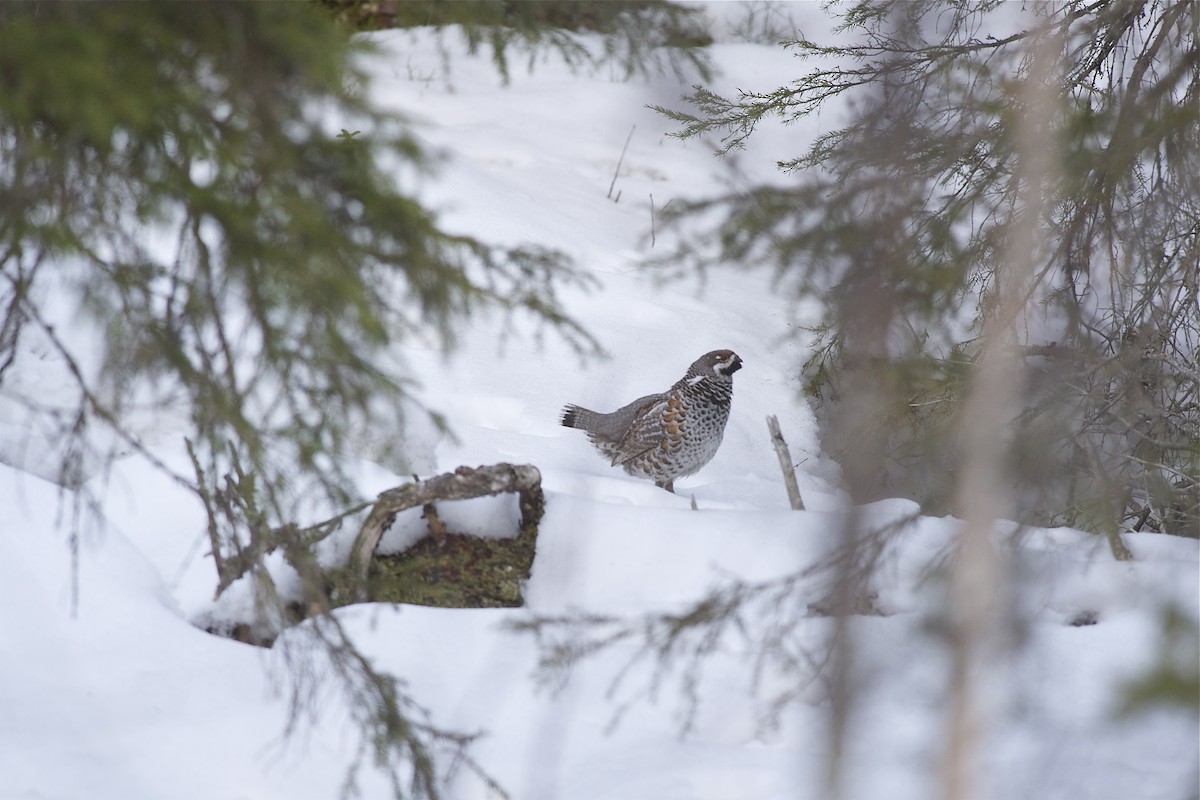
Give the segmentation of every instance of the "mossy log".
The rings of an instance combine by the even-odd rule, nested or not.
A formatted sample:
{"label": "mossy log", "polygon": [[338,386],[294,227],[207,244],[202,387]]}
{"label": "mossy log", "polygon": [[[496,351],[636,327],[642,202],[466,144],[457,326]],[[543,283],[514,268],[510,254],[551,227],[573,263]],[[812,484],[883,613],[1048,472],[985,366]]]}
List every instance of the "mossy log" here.
{"label": "mossy log", "polygon": [[[291,604],[297,621],[337,606],[366,601],[404,602],[451,607],[491,607],[522,605],[521,587],[530,574],[538,527],[545,508],[540,473],[533,465],[501,464],[473,468],[461,467],[450,473],[388,489],[371,502],[357,505],[324,522],[303,528],[293,524],[256,532],[251,545],[223,553],[214,525],[210,531],[218,578],[217,597],[236,581],[259,566],[266,555],[281,550],[285,559],[316,590],[302,603]],[[517,492],[521,517],[516,538],[494,539],[450,533],[437,515],[435,503],[509,493]],[[422,505],[431,535],[400,555],[375,557],[375,549],[399,512]],[[340,528],[345,520],[371,508],[355,541],[348,566],[329,571],[318,568],[311,548]]]}
{"label": "mossy log", "polygon": [[[346,572],[331,590],[335,603],[375,601],[402,602],[452,607],[493,607],[522,605],[521,586],[529,575],[535,548],[537,527],[545,508],[539,471],[531,465],[499,464],[474,468],[460,467],[456,471],[388,490],[379,495],[355,541]],[[517,492],[521,514],[519,535],[509,539],[492,539],[455,534],[446,530],[437,514],[435,501],[461,500]],[[379,558],[374,555],[379,542],[400,511],[423,506],[431,534],[400,555]]]}

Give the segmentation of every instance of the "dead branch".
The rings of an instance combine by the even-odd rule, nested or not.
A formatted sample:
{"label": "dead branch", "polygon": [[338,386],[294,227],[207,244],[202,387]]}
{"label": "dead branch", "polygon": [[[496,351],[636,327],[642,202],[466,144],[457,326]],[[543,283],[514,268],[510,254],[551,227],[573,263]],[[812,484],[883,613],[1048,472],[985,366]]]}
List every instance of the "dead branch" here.
{"label": "dead branch", "polygon": [[804,506],[795,476],[793,463],[788,446],[782,435],[777,418],[773,415],[767,416],[767,422],[773,444],[778,457],[788,495],[791,508],[795,510],[803,510]]}
{"label": "dead branch", "polygon": [[[304,528],[291,524],[252,533],[250,546],[242,547],[235,543],[233,552],[222,553],[215,523],[215,504],[219,500],[206,493],[201,493],[209,516],[214,559],[219,579],[215,597],[219,597],[228,587],[261,564],[263,557],[277,550],[283,550],[291,562],[299,550],[306,550],[339,529],[345,519],[371,507],[358,535],[351,554],[351,570],[359,579],[356,600],[365,600],[365,581],[371,558],[383,534],[400,511],[419,506],[431,508],[434,501],[467,499],[509,492],[518,492],[521,512],[521,527],[536,526],[544,511],[544,498],[540,484],[540,472],[532,465],[501,464],[474,468],[460,467],[454,472],[392,488],[380,494],[374,503],[364,502],[322,522]],[[435,510],[431,516],[427,511],[426,515],[432,530],[441,525]],[[201,478],[200,468],[193,452],[193,462]]]}
{"label": "dead branch", "polygon": [[460,500],[509,492],[518,492],[522,517],[520,525],[524,528],[537,524],[543,512],[544,500],[540,484],[540,472],[532,465],[501,464],[474,468],[460,467],[453,472],[390,489],[380,494],[363,525],[352,549],[349,569],[357,577],[356,600],[365,601],[366,581],[371,560],[381,538],[398,513],[407,509],[430,504],[435,501]]}

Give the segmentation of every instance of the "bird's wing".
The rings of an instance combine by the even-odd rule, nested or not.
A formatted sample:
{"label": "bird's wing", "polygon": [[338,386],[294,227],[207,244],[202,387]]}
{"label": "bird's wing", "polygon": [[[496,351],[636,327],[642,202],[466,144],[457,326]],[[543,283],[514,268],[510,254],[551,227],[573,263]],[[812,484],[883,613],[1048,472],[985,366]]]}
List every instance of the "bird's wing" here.
{"label": "bird's wing", "polygon": [[643,397],[612,413],[614,417],[621,416],[624,433],[617,443],[612,465],[617,466],[622,465],[640,456],[659,445],[665,435],[658,424],[646,424],[646,420],[653,420],[662,415],[667,407],[669,396],[665,394],[656,394]]}

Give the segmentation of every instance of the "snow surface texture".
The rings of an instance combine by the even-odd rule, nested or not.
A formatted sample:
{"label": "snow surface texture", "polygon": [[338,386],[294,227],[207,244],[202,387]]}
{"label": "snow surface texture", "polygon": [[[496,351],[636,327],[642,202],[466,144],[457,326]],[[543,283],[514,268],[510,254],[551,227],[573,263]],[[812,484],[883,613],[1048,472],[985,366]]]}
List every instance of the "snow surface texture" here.
{"label": "snow surface texture", "polygon": [[[566,293],[567,309],[597,335],[612,359],[584,363],[552,336],[539,345],[525,333],[502,339],[496,322],[479,319],[453,354],[414,344],[400,354],[423,379],[427,403],[446,412],[458,439],[425,433],[424,473],[507,460],[537,464],[544,475],[548,506],[526,599],[534,612],[594,611],[621,615],[679,608],[728,577],[755,582],[794,572],[822,557],[842,521],[836,469],[820,457],[813,415],[796,399],[801,343],[784,338],[796,320],[762,274],[713,273],[705,286],[657,285],[635,266],[649,251],[650,206],[716,189],[727,176],[707,145],[666,139],[667,123],[644,106],[674,103],[685,88],[671,81],[619,83],[606,76],[573,75],[551,59],[504,88],[486,58],[455,57],[446,76],[430,36],[390,33],[376,36],[389,52],[371,61],[377,100],[412,117],[421,139],[447,156],[441,173],[421,189],[449,227],[502,243],[538,242],[567,252],[601,284],[592,294]],[[337,797],[357,741],[337,698],[320,704],[315,723],[285,742],[286,702],[276,695],[281,655],[202,633],[193,623],[246,620],[252,608],[246,587],[236,586],[216,604],[198,504],[142,461],[120,462],[105,490],[105,526],[84,529],[78,567],[78,608],[71,612],[70,497],[31,473],[0,468],[0,599],[0,797],[99,800]],[[798,686],[795,675],[753,675],[753,656],[736,636],[722,642],[700,678],[700,703],[682,735],[688,712],[672,679],[646,694],[649,672],[635,670],[610,694],[613,678],[634,652],[625,644],[581,666],[559,692],[538,685],[534,644],[501,628],[528,611],[449,610],[373,605],[339,611],[363,650],[397,675],[445,728],[487,732],[472,752],[516,799],[767,800],[819,796],[829,755],[827,694],[820,679],[805,685],[776,717],[769,700]],[[1073,530],[1034,530],[1022,537],[1017,555],[1028,619],[1019,648],[991,678],[982,774],[986,798],[1194,798],[1198,736],[1194,715],[1164,711],[1117,719],[1121,683],[1143,672],[1159,648],[1159,610],[1169,601],[1193,607],[1199,591],[1197,542],[1154,535],[1127,536],[1135,561],[1115,564],[1097,537]],[[853,617],[858,699],[846,758],[850,799],[924,800],[934,795],[944,732],[947,655],[929,620],[943,589],[931,567],[954,539],[956,521],[920,517],[895,547],[873,586],[880,616]],[[698,354],[730,347],[743,357],[724,445],[710,465],[669,494],[608,467],[579,433],[556,425],[558,409],[568,401],[605,411],[672,384]],[[714,46],[719,88],[779,86],[798,66],[776,47],[730,42]],[[774,159],[796,153],[809,130],[766,128],[740,160],[745,180],[772,179]],[[778,414],[797,462],[808,512],[790,512],[766,431],[765,415]],[[459,528],[495,532],[517,516],[510,501],[445,506],[442,517]],[[362,464],[361,483],[365,496],[404,480],[381,466]],[[897,499],[863,510],[881,523],[916,513],[912,504]],[[450,786],[455,799],[487,796],[479,780],[463,772]],[[800,632],[817,650],[834,623],[814,616]],[[181,443],[163,433],[160,457],[187,472]],[[0,419],[4,453],[21,453],[20,424]],[[368,769],[359,780],[364,797],[386,797],[386,782]],[[398,524],[383,545],[395,551],[416,535],[413,522]],[[606,198],[620,150],[635,125],[616,185],[621,201]]]}

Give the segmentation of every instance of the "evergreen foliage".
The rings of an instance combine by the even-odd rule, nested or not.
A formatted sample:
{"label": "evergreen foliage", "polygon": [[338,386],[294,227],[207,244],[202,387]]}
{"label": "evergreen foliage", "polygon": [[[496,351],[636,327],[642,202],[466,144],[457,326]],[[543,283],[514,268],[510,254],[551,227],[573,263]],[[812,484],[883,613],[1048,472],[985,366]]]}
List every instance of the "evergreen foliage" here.
{"label": "evergreen foliage", "polygon": [[[93,469],[130,450],[155,458],[139,435],[139,415],[166,408],[186,418],[193,471],[174,476],[197,493],[207,511],[215,553],[248,558],[264,625],[278,631],[296,598],[280,594],[263,565],[268,543],[283,538],[301,581],[310,624],[283,643],[295,726],[328,677],[348,701],[363,738],[359,761],[391,771],[397,796],[438,797],[447,764],[475,768],[465,750],[472,738],[438,728],[394,676],[378,672],[329,613],[326,580],[295,523],[318,495],[344,509],[351,491],[339,466],[362,454],[361,441],[402,443],[405,412],[418,407],[414,378],[394,356],[394,345],[407,339],[452,346],[456,327],[484,309],[526,316],[588,352],[593,340],[559,310],[556,288],[577,280],[563,254],[533,247],[501,248],[445,230],[402,181],[430,166],[402,119],[377,112],[366,99],[352,56],[365,47],[311,3],[147,3],[99,2],[5,2],[0,14],[0,400],[26,408],[28,424],[57,445],[57,481],[85,499]],[[24,390],[21,379],[42,360],[69,373],[78,401],[71,405]]]}
{"label": "evergreen foliage", "polygon": [[[85,448],[93,426],[111,426],[130,448],[140,446],[126,421],[132,403],[179,406],[190,412],[196,450],[213,481],[237,469],[251,477],[265,524],[289,520],[288,499],[311,478],[338,499],[342,489],[337,467],[356,427],[381,425],[398,439],[412,380],[386,358],[392,344],[414,336],[452,344],[454,326],[480,307],[528,312],[586,347],[589,339],[557,310],[553,288],[570,274],[562,254],[535,249],[502,250],[441,229],[432,214],[396,183],[397,165],[424,170],[425,158],[400,121],[376,113],[364,101],[349,60],[353,43],[310,6],[230,3],[232,4],[6,4],[0,12],[0,209],[0,264],[4,277],[0,347],[5,371],[22,355],[17,345],[30,327],[48,337],[79,378],[80,405],[69,413],[19,398]],[[50,292],[75,299],[101,332],[105,359],[94,372],[58,334],[45,299]],[[65,449],[61,481],[70,485],[78,459]],[[331,130],[329,118],[342,118],[354,132]]]}
{"label": "evergreen foliage", "polygon": [[[337,19],[358,30],[428,26],[459,34],[471,54],[486,49],[504,80],[510,79],[512,60],[524,57],[530,70],[544,53],[555,52],[574,68],[613,65],[626,78],[668,72],[680,77],[693,72],[705,79],[709,78],[709,61],[702,48],[712,42],[697,10],[662,0],[458,0],[451,2],[428,0],[316,0]],[[600,51],[590,48],[574,34],[589,33],[602,34]]]}
{"label": "evergreen foliage", "polygon": [[[1041,141],[1054,164],[1038,226],[1047,245],[1036,254],[1037,271],[1018,314],[1006,319],[1022,348],[1025,413],[1011,425],[1010,476],[1023,520],[1106,531],[1149,529],[1200,536],[1200,280],[1200,50],[1196,41],[1200,19],[1195,2],[1087,0],[1037,6],[1036,23],[1012,31],[1013,7],[998,2],[944,3],[865,0],[840,9],[839,41],[827,45],[801,37],[783,44],[798,56],[824,62],[786,86],[723,96],[699,85],[688,98],[691,110],[658,109],[681,124],[678,137],[718,136],[722,153],[740,148],[766,118],[794,121],[820,112],[835,97],[850,101],[851,114],[804,152],[779,164],[791,180],[671,208],[674,221],[704,213],[718,222],[689,232],[669,262],[703,266],[724,261],[770,265],[789,296],[827,295],[824,322],[813,331],[817,351],[806,367],[806,391],[830,418],[853,394],[863,413],[849,426],[829,425],[825,443],[841,460],[865,465],[851,482],[862,499],[903,492],[936,513],[949,512],[959,455],[956,424],[970,369],[978,356],[984,322],[997,316],[997,269],[1025,213],[1018,132],[1033,53],[1048,46],[1059,68],[1048,86],[1056,112]],[[875,398],[869,410],[861,405],[864,392]]]}

